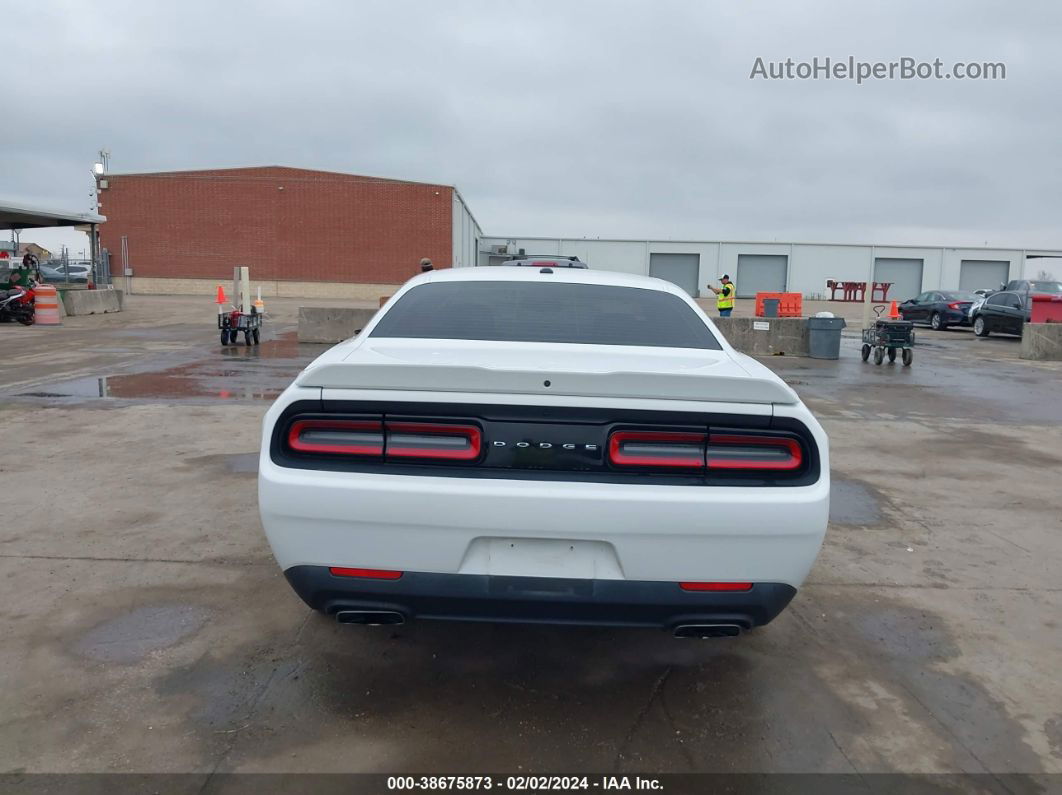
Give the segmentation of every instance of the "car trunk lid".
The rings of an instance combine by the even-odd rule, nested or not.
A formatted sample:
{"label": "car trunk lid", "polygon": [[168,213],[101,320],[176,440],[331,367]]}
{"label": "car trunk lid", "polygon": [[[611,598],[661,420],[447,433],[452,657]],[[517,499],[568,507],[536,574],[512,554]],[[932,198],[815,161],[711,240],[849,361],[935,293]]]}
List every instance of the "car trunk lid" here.
{"label": "car trunk lid", "polygon": [[726,351],[646,347],[381,338],[356,341],[344,351],[335,351],[310,366],[296,380],[300,386],[343,389],[498,393],[686,400],[762,404],[798,402],[794,392],[770,373],[750,373]]}

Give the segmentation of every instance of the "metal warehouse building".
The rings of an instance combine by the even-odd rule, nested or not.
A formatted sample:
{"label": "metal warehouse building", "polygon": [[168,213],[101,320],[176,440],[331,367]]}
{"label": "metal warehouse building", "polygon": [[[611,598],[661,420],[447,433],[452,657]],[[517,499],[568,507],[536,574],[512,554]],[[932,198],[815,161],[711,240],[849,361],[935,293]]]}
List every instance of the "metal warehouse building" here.
{"label": "metal warehouse building", "polygon": [[98,180],[99,201],[109,221],[101,227],[101,246],[108,251],[116,281],[128,264],[133,292],[209,292],[221,278],[231,278],[233,265],[249,265],[254,283],[263,285],[265,295],[338,295],[376,299],[379,284],[400,284],[419,271],[419,259],[427,256],[440,266],[474,264],[481,231],[458,191],[450,186],[275,166],[211,170],[101,175]]}
{"label": "metal warehouse building", "polygon": [[972,248],[710,241],[599,240],[528,237],[489,237],[483,238],[478,265],[497,264],[513,254],[575,255],[592,267],[654,276],[676,283],[695,296],[711,295],[705,285],[715,284],[724,272],[736,281],[738,297],[754,297],[757,292],[800,292],[806,297],[830,297],[826,281],[866,281],[873,267],[873,281],[893,283],[888,296],[902,301],[926,290],[998,288],[1001,282],[1035,275],[1040,268],[1054,269],[1056,278],[1062,278],[1058,260],[1044,259],[1062,257],[1062,251]]}

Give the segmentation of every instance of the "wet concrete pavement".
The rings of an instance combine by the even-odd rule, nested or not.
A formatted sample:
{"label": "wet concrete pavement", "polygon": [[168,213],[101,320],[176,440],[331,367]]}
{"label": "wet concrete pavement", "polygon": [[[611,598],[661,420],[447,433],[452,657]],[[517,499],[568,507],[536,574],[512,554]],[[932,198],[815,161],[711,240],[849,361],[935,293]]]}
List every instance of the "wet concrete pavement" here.
{"label": "wet concrete pavement", "polygon": [[294,306],[278,302],[261,349],[222,348],[193,299],[137,299],[126,316],[75,318],[26,344],[20,328],[0,328],[7,355],[0,370],[0,438],[4,438],[0,508],[0,771],[370,771],[481,772],[617,771],[1062,773],[1062,593],[1056,563],[1062,550],[1062,403],[1058,399],[1062,367],[1019,360],[1013,340],[975,338],[967,332],[920,332],[914,367],[863,364],[850,336],[837,363],[784,357],[764,359],[803,395],[831,435],[835,488],[830,533],[809,582],[775,623],[735,640],[683,641],[652,631],[420,623],[398,629],[341,627],[307,610],[290,591],[269,555],[255,512],[254,462],[260,419],[272,397],[319,348],[293,342]]}

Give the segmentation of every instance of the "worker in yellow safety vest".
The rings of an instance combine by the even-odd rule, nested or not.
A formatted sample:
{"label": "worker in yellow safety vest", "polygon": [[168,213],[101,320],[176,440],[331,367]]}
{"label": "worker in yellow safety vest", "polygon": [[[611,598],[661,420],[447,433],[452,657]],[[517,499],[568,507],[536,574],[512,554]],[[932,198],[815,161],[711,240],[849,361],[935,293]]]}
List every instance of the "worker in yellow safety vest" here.
{"label": "worker in yellow safety vest", "polygon": [[729,275],[725,274],[721,277],[720,284],[723,285],[719,288],[709,285],[707,287],[717,295],[717,308],[721,317],[729,317],[734,306],[734,302],[736,286],[730,279]]}

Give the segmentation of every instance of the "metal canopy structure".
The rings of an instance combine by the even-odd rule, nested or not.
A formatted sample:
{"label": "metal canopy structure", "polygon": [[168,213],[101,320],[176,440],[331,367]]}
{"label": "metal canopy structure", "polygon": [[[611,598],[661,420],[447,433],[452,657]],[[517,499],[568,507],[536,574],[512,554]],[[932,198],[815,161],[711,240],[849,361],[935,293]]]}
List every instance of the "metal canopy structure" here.
{"label": "metal canopy structure", "polygon": [[86,225],[96,225],[106,221],[106,216],[88,212],[70,212],[49,208],[44,208],[21,205],[0,198],[0,230],[58,227],[74,227]]}

